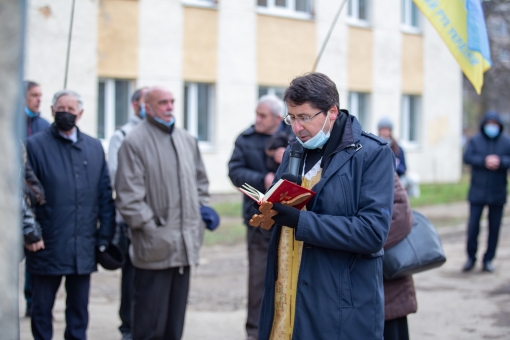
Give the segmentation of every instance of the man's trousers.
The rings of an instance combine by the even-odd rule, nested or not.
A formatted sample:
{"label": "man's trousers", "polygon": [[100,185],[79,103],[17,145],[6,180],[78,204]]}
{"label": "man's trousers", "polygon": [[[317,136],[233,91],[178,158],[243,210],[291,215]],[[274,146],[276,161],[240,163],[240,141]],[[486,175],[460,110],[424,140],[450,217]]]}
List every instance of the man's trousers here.
{"label": "man's trousers", "polygon": [[132,324],[131,325],[133,340],[179,340],[182,336],[189,288],[190,274],[190,267],[186,266],[159,270],[148,270],[134,267],[134,296]]}
{"label": "man's trousers", "polygon": [[[488,205],[489,212],[488,214],[489,234],[487,244],[487,249],[482,262],[492,261],[495,255],[499,236],[499,233],[503,212],[504,205]],[[478,247],[478,238],[480,227],[480,220],[484,206],[483,204],[470,204],[470,213],[468,225],[468,231],[467,252],[470,259],[476,260],[476,255]]]}
{"label": "man's trousers", "polygon": [[[53,336],[52,318],[53,318],[52,312],[57,292],[63,276],[40,275],[31,274],[33,298],[32,303],[32,316],[31,321],[32,333],[35,340],[50,340]],[[86,332],[89,318],[88,313],[88,304],[90,288],[90,274],[86,275],[65,275],[66,303],[65,315],[66,323],[66,327],[64,335],[64,339],[82,340],[86,340]]]}
{"label": "man's trousers", "polygon": [[247,336],[256,339],[258,336],[258,323],[261,303],[262,301],[268,249],[269,241],[269,237],[265,236],[258,228],[247,226],[247,240],[249,267],[248,290],[248,313],[246,325]]}

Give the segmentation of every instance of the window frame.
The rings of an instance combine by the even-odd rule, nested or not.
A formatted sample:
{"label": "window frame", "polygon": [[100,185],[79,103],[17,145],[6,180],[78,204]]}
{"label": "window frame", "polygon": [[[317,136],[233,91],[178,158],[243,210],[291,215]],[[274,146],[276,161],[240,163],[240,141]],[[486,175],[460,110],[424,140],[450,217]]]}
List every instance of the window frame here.
{"label": "window frame", "polygon": [[[348,109],[350,114],[356,117],[362,126],[363,130],[367,130],[371,120],[371,96],[369,92],[353,91],[348,91]],[[360,94],[364,97],[365,101],[365,111],[362,118],[360,120],[359,109]],[[352,109],[355,107],[357,109]]]}
{"label": "window frame", "polygon": [[[201,149],[212,149],[214,145],[215,135],[214,136],[215,114],[215,84],[212,83],[185,81],[183,93],[184,98],[183,115],[183,125],[184,129],[198,140]],[[198,139],[198,84],[203,85],[207,85],[208,97],[208,111],[207,113],[209,117],[208,131],[207,132],[210,140],[202,141]],[[186,87],[188,87],[187,96],[186,95]]]}
{"label": "window frame", "polygon": [[256,2],[257,13],[262,14],[277,16],[294,18],[296,19],[311,20],[313,17],[313,0],[306,0],[307,2],[308,8],[307,12],[298,11],[294,8],[296,8],[296,0],[286,0],[286,6],[284,7],[274,5],[276,0],[266,0],[267,2],[266,6],[257,5],[259,1],[255,0]]}
{"label": "window frame", "polygon": [[[362,27],[371,27],[372,15],[372,0],[367,0],[367,19],[359,19],[359,0],[348,0],[347,7],[347,20],[350,25]],[[352,15],[350,13],[352,7]]]}
{"label": "window frame", "polygon": [[[401,28],[403,32],[418,34],[422,33],[422,24],[423,20],[419,8],[415,5],[413,0],[401,0]],[[412,23],[412,15],[413,7],[416,8],[417,14],[417,22],[415,27]]]}
{"label": "window frame", "polygon": [[115,90],[115,81],[124,81],[128,82],[127,105],[128,109],[128,113],[127,115],[128,119],[135,113],[131,104],[131,96],[134,91],[135,85],[135,79],[107,78],[100,77],[97,82],[98,86],[97,99],[99,105],[99,84],[103,82],[105,87],[104,90],[104,138],[99,138],[99,116],[96,117],[96,134],[100,140],[109,141],[117,129],[116,123]]}
{"label": "window frame", "polygon": [[[422,101],[421,99],[421,95],[411,94],[403,94],[402,97],[401,120],[401,129],[400,140],[402,145],[412,148],[418,148],[421,144],[422,133],[420,129],[421,125],[422,110],[421,105]],[[411,118],[411,98],[414,99],[414,113],[416,116],[414,120],[415,124],[415,132],[416,136],[414,140],[410,140]]]}

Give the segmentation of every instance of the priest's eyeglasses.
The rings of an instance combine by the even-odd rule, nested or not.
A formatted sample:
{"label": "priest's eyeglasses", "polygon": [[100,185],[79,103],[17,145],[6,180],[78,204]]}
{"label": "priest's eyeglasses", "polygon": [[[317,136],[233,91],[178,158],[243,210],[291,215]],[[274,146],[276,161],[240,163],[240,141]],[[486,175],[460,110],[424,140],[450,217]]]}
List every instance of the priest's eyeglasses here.
{"label": "priest's eyeglasses", "polygon": [[288,114],[284,117],[284,121],[287,125],[291,125],[295,123],[295,121],[297,121],[301,124],[307,124],[313,118],[323,112],[323,110],[322,110],[318,112],[309,117],[305,116],[299,116],[297,117],[291,116]]}

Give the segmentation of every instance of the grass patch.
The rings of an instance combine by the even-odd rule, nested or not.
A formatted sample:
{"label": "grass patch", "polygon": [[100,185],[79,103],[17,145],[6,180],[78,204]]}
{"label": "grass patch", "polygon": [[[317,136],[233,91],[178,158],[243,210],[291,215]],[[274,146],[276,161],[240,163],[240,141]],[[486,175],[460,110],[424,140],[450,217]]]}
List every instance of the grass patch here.
{"label": "grass patch", "polygon": [[246,226],[242,222],[241,216],[238,216],[237,220],[231,219],[222,219],[219,227],[213,232],[206,230],[204,238],[204,245],[227,244],[236,244],[245,240],[246,236]]}
{"label": "grass patch", "polygon": [[242,200],[237,200],[233,201],[227,201],[219,202],[212,204],[211,205],[221,217],[239,217],[239,219],[242,215]]}
{"label": "grass patch", "polygon": [[410,198],[411,207],[418,207],[428,205],[434,205],[457,202],[466,200],[469,187],[469,176],[462,176],[461,180],[457,183],[420,184],[421,195],[417,198]]}

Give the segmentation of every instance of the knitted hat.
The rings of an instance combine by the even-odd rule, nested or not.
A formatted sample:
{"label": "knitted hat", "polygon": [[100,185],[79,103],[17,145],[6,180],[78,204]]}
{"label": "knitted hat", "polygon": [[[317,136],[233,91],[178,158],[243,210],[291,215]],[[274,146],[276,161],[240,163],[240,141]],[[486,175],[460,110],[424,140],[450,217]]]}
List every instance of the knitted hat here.
{"label": "knitted hat", "polygon": [[393,124],[391,120],[389,118],[385,117],[381,119],[380,120],[377,127],[378,129],[379,130],[383,128],[388,128],[389,130],[393,130]]}

